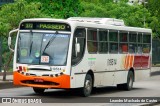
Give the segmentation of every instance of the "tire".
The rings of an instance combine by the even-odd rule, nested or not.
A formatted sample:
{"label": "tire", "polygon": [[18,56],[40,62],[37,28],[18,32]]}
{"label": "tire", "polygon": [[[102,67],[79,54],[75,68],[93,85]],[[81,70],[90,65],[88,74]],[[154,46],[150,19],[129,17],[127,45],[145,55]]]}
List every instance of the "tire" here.
{"label": "tire", "polygon": [[127,78],[127,82],[128,83],[124,84],[124,89],[129,91],[130,90],[133,88],[134,76],[132,71],[129,71],[128,74]]}
{"label": "tire", "polygon": [[39,88],[33,87],[34,92],[37,94],[43,94],[45,90],[44,88]]}
{"label": "tire", "polygon": [[93,84],[93,80],[90,74],[87,74],[85,78],[84,85],[84,87],[79,90],[81,90],[81,94],[83,97],[87,97],[90,96],[91,92],[92,92]]}
{"label": "tire", "polygon": [[117,84],[117,88],[120,90],[124,90],[124,84]]}

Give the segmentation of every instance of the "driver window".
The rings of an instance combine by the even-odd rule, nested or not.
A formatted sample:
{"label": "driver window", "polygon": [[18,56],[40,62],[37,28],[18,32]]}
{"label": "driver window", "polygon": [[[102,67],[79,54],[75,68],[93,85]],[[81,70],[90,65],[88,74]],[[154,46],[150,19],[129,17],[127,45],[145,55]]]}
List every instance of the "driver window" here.
{"label": "driver window", "polygon": [[[84,53],[85,47],[85,40],[86,32],[84,28],[77,28],[75,31],[73,40],[72,51],[72,65],[74,65],[78,63],[82,58]],[[77,38],[77,43],[79,43],[80,47],[80,53],[79,51],[76,55],[76,49],[75,51],[76,47],[75,49],[76,40]]]}

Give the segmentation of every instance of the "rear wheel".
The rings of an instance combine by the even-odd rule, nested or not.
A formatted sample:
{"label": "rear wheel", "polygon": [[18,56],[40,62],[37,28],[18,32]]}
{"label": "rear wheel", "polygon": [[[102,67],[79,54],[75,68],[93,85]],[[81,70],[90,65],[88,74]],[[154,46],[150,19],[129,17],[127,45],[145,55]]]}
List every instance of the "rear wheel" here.
{"label": "rear wheel", "polygon": [[134,76],[132,71],[129,71],[127,79],[127,82],[128,83],[124,84],[124,89],[127,90],[131,90],[133,87]]}
{"label": "rear wheel", "polygon": [[132,71],[129,71],[128,74],[127,79],[127,83],[123,84],[118,84],[117,87],[118,89],[131,90],[133,88],[134,76]]}
{"label": "rear wheel", "polygon": [[83,89],[82,87],[81,90],[81,95],[85,97],[89,96],[91,94],[93,86],[93,82],[92,78],[90,74],[87,74],[85,78],[84,85]]}
{"label": "rear wheel", "polygon": [[45,90],[44,88],[39,88],[33,87],[34,92],[37,94],[43,94]]}

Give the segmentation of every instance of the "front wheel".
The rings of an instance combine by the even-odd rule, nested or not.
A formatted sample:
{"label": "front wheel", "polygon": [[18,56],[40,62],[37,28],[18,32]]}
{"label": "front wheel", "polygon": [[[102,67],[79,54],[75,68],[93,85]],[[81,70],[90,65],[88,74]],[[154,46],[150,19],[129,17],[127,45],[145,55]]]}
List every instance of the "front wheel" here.
{"label": "front wheel", "polygon": [[34,92],[37,94],[43,94],[45,90],[44,88],[39,88],[33,87]]}
{"label": "front wheel", "polygon": [[81,88],[81,92],[82,96],[86,97],[90,95],[92,91],[93,86],[93,82],[92,78],[90,74],[87,74],[85,78],[84,85],[84,86],[85,87]]}

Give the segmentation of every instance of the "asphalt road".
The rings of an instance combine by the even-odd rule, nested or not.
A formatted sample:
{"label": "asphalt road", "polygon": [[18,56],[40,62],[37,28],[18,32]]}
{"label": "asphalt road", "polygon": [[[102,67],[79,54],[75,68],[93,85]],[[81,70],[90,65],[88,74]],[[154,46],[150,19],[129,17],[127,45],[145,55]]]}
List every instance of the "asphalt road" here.
{"label": "asphalt road", "polygon": [[[126,97],[136,97],[134,98],[143,97],[160,97],[160,75],[155,75],[144,81],[135,82],[133,90],[129,91],[118,90],[115,86],[111,87],[99,88],[93,91],[92,95],[88,98],[80,97],[77,91],[62,90],[60,89],[56,90],[52,89],[50,90],[46,90],[44,94],[39,95],[34,93],[32,89],[32,88],[25,87],[17,88],[4,89],[0,90],[0,97],[32,97],[44,99],[45,101],[50,102],[49,106],[53,104],[50,103],[55,103],[54,105],[60,106],[64,106],[68,105],[68,106],[72,105],[74,106],[75,104],[72,103],[76,103],[76,105],[83,105],[88,106],[88,105],[97,106],[108,106],[106,105],[113,106],[132,106],[139,105],[142,103],[126,103],[128,104],[120,103],[104,103],[105,98],[106,100],[111,97],[119,97],[117,98]],[[40,103],[39,106],[41,105]],[[14,105],[17,106],[19,105]],[[102,100],[102,104],[101,102]],[[156,105],[158,106],[158,104]],[[79,104],[80,103],[82,104]]]}

